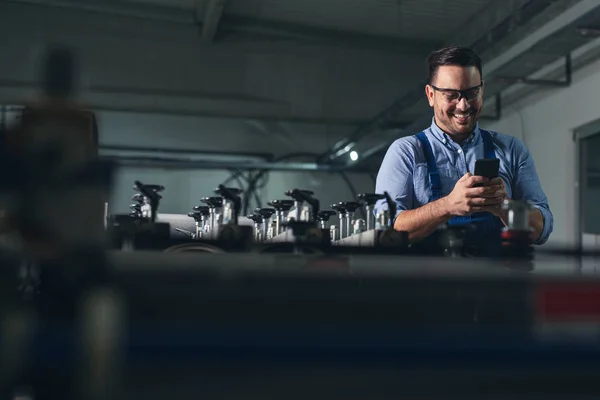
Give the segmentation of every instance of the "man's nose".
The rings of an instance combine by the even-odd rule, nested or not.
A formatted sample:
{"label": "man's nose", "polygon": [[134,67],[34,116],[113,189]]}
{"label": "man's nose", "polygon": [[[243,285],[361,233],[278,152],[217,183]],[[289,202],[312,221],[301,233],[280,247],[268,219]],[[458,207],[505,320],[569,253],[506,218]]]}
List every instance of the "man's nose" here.
{"label": "man's nose", "polygon": [[470,106],[465,97],[463,95],[459,101],[456,106],[456,108],[461,110],[463,111],[467,110]]}

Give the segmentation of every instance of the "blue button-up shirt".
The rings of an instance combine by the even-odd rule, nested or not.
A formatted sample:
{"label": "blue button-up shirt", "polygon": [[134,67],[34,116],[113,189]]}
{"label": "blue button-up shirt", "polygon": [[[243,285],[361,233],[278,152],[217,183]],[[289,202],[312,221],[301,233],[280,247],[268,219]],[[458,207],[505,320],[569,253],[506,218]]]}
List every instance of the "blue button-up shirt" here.
{"label": "blue button-up shirt", "polygon": [[[403,211],[417,208],[429,202],[431,194],[426,161],[422,145],[415,136],[406,136],[398,139],[389,147],[379,170],[376,183],[376,193],[388,192],[397,205],[397,216]],[[496,156],[500,161],[499,176],[504,180],[508,198],[529,201],[543,214],[544,228],[535,244],[544,244],[553,230],[553,216],[548,205],[547,198],[541,186],[532,157],[522,141],[514,137],[490,131]],[[453,189],[457,181],[468,172],[473,173],[476,159],[484,158],[483,143],[478,123],[472,135],[461,144],[457,144],[433,122],[425,132],[431,144],[435,156],[442,187],[441,192],[442,196],[448,195]],[[388,209],[384,199],[375,205],[376,212]]]}

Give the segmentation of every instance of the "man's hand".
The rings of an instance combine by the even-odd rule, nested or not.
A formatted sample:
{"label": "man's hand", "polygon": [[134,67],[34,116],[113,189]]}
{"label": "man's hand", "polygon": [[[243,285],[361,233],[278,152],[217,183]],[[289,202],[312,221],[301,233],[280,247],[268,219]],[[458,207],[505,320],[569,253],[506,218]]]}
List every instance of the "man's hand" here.
{"label": "man's hand", "polygon": [[501,178],[490,179],[479,176],[474,176],[469,173],[467,173],[458,180],[452,192],[444,198],[444,204],[450,214],[458,216],[465,216],[477,212],[488,211],[496,214],[502,212],[501,207],[502,202],[506,196],[506,192]]}
{"label": "man's hand", "polygon": [[504,182],[501,178],[497,177],[489,181],[488,186],[493,186],[495,185],[501,188],[496,192],[501,198],[498,204],[494,204],[489,206],[484,207],[481,211],[489,212],[498,217],[504,218],[505,214],[504,210],[502,208],[502,204],[505,199],[507,199],[507,195],[505,186]]}

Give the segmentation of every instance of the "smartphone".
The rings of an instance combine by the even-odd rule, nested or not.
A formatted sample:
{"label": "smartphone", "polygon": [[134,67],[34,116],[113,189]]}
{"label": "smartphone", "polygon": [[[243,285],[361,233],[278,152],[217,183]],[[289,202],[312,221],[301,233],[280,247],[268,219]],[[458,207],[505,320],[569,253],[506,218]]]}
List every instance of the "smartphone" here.
{"label": "smartphone", "polygon": [[495,178],[499,176],[499,159],[495,158],[493,159],[480,159],[476,160],[474,174],[472,175],[478,176],[482,176],[491,179]]}

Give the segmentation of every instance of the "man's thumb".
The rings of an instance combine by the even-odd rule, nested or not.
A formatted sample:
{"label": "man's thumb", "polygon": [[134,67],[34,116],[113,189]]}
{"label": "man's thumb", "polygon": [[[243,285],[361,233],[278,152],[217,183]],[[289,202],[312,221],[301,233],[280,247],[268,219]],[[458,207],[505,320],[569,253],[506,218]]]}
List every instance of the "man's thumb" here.
{"label": "man's thumb", "polygon": [[465,181],[467,179],[472,176],[472,174],[468,172],[467,173],[463,175],[460,179],[461,181]]}

